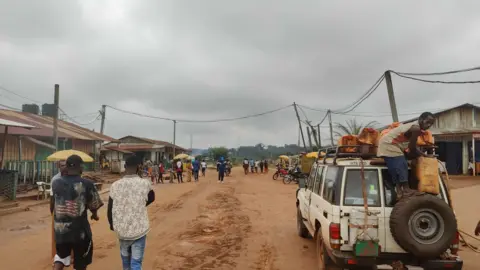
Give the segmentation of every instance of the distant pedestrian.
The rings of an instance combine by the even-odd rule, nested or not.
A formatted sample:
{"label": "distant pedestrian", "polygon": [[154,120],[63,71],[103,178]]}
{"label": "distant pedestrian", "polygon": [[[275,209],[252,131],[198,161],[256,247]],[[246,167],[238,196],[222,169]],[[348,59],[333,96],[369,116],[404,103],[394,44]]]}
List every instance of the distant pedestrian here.
{"label": "distant pedestrian", "polygon": [[243,163],[243,167],[245,175],[249,174],[248,173],[249,162],[247,158],[244,158]]}
{"label": "distant pedestrian", "polygon": [[192,176],[193,172],[192,163],[191,161],[187,161],[185,164],[187,175],[187,182],[191,182],[192,180]]}
{"label": "distant pedestrian", "polygon": [[202,175],[204,178],[206,174],[207,164],[204,158],[201,163]]}
{"label": "distant pedestrian", "polygon": [[254,171],[255,169],[255,162],[252,158],[249,162],[250,167],[251,171],[251,173],[252,173],[256,172]]}
{"label": "distant pedestrian", "polygon": [[158,177],[159,172],[159,168],[157,164],[155,162],[152,167],[151,174],[151,180],[152,184],[155,184]]}
{"label": "distant pedestrian", "polygon": [[160,181],[163,185],[163,175],[165,172],[165,168],[162,161],[161,160],[158,166],[159,168],[159,175],[158,173],[157,183],[160,183]]}
{"label": "distant pedestrian", "polygon": [[183,183],[183,164],[181,160],[178,160],[176,163],[177,170],[176,168],[177,175],[177,179],[178,183]]}
{"label": "distant pedestrian", "polygon": [[259,165],[259,161],[257,160],[256,159],[254,164],[255,168],[255,173],[258,173]]}
{"label": "distant pedestrian", "polygon": [[[88,220],[87,209],[91,211],[91,219],[99,221],[97,211],[103,204],[97,191],[92,181],[81,178],[83,161],[79,155],[72,155],[66,159],[66,175],[54,181],[52,188],[54,196],[54,232],[56,244],[56,254],[54,260],[54,270],[60,270],[71,264],[71,255],[73,250],[74,262],[74,269],[83,270],[92,263],[93,253],[92,232]],[[132,173],[135,173],[137,167],[134,167]]]}
{"label": "distant pedestrian", "polygon": [[226,162],[225,162],[223,157],[221,157],[218,163],[218,181],[219,183],[223,183],[225,174],[226,166]]}
{"label": "distant pedestrian", "polygon": [[266,160],[264,160],[264,169],[265,173],[268,173],[268,161]]}
{"label": "distant pedestrian", "polygon": [[198,182],[199,178],[199,174],[200,168],[201,165],[199,161],[195,159],[195,161],[194,159],[192,163],[193,173],[193,177],[195,182]]}
{"label": "distant pedestrian", "polygon": [[260,173],[263,174],[264,170],[264,164],[263,160],[260,160],[259,163]]}
{"label": "distant pedestrian", "polygon": [[136,166],[141,160],[135,156],[130,156],[126,161],[126,175],[121,179],[113,183],[110,189],[110,195],[108,205],[107,215],[111,230],[116,232],[119,242],[123,269],[136,270],[141,270],[146,242],[146,236],[150,229],[148,215],[146,207],[155,200],[155,194],[149,181],[138,177],[134,173]]}

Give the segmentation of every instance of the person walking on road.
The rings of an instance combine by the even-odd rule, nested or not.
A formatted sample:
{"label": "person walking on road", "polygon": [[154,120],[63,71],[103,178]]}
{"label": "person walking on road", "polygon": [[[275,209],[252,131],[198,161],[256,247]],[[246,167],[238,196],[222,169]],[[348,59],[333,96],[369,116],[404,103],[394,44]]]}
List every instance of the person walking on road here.
{"label": "person walking on road", "polygon": [[202,176],[205,177],[206,174],[207,164],[204,158],[201,163]]}
{"label": "person walking on road", "polygon": [[181,160],[179,160],[176,162],[176,166],[177,178],[178,183],[183,183],[183,164]]}
{"label": "person walking on road", "polygon": [[255,173],[258,173],[259,165],[259,161],[257,160],[255,160],[254,165],[255,169]]}
{"label": "person walking on road", "polygon": [[254,173],[255,167],[255,162],[252,158],[249,162],[251,173]]}
{"label": "person walking on road", "polygon": [[[71,255],[73,250],[74,262],[74,269],[79,270],[84,270],[92,263],[93,251],[92,233],[88,219],[87,213],[87,209],[91,211],[91,219],[99,221],[97,212],[103,203],[92,181],[81,178],[83,161],[79,155],[72,155],[66,159],[66,175],[54,181],[52,188],[54,196],[54,205],[53,209],[54,219],[54,233],[56,244],[56,254],[54,258],[54,270],[62,270],[66,266],[68,267],[71,263]],[[137,170],[135,166],[133,173]]]}
{"label": "person walking on road", "polygon": [[163,174],[165,173],[165,169],[164,165],[162,161],[161,160],[158,166],[159,172],[157,180],[157,183],[162,183],[163,185]]}
{"label": "person walking on road", "polygon": [[195,159],[194,159],[192,163],[193,173],[193,177],[195,182],[198,182],[199,178],[200,165],[201,165],[199,161]]}
{"label": "person walking on road", "polygon": [[249,162],[247,158],[244,158],[243,163],[243,167],[245,175],[249,174],[248,173]]}
{"label": "person walking on road", "polygon": [[268,161],[266,160],[263,161],[264,165],[264,171],[267,175],[268,171]]}
{"label": "person walking on road", "polygon": [[260,160],[259,163],[260,173],[263,174],[264,170],[264,164],[263,160]]}
{"label": "person walking on road", "polygon": [[391,130],[386,134],[380,138],[377,156],[384,158],[388,170],[391,175],[393,183],[396,187],[398,199],[405,196],[409,196],[414,193],[410,188],[408,182],[408,166],[406,154],[410,159],[415,159],[420,156],[427,156],[419,150],[417,146],[417,141],[418,137],[432,126],[435,120],[434,115],[429,112],[425,112],[420,115],[419,120],[413,122],[401,125]]}
{"label": "person walking on road", "polygon": [[135,169],[138,163],[142,161],[136,156],[130,156],[126,161],[126,169],[125,176],[121,179],[113,183],[110,189],[110,194],[107,213],[110,229],[116,233],[119,240],[121,258],[122,260],[123,269],[134,270],[141,270],[146,242],[146,237],[150,229],[147,208],[155,199],[155,195],[150,182],[135,175]]}
{"label": "person walking on road", "polygon": [[226,166],[226,162],[225,162],[223,157],[221,157],[218,163],[218,181],[219,183],[223,183],[225,174]]}

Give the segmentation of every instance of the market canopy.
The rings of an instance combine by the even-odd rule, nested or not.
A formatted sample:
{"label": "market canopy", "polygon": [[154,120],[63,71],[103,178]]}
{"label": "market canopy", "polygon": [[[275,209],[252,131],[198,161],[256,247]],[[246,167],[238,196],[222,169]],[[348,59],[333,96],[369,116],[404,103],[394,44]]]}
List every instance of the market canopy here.
{"label": "market canopy", "polygon": [[84,163],[85,162],[92,162],[94,161],[92,157],[87,154],[83,152],[71,149],[69,150],[64,150],[58,151],[54,153],[47,157],[47,160],[50,161],[58,161],[65,160],[72,155],[77,155],[81,157]]}
{"label": "market canopy", "polygon": [[284,155],[280,155],[279,158],[282,159],[287,160],[290,158],[288,156]]}
{"label": "market canopy", "polygon": [[182,154],[184,153],[180,154],[179,154],[174,157],[174,159],[186,159],[190,156],[187,154]]}
{"label": "market canopy", "polygon": [[308,158],[318,158],[318,152],[309,152],[311,153],[307,153],[305,156]]}

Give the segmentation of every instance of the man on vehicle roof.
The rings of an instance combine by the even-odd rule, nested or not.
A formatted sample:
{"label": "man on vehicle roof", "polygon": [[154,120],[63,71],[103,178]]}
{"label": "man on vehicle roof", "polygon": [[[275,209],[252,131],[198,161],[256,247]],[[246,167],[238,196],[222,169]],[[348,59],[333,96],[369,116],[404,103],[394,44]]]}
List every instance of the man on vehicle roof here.
{"label": "man on vehicle roof", "polygon": [[412,190],[409,188],[408,181],[408,166],[406,154],[406,149],[408,152],[408,159],[414,159],[420,156],[425,156],[417,146],[417,139],[424,131],[429,129],[433,124],[435,120],[434,115],[429,112],[425,112],[420,115],[419,120],[413,122],[401,125],[393,129],[382,137],[380,138],[377,156],[384,158],[393,182],[396,186],[397,190],[397,197],[407,196],[412,194]]}

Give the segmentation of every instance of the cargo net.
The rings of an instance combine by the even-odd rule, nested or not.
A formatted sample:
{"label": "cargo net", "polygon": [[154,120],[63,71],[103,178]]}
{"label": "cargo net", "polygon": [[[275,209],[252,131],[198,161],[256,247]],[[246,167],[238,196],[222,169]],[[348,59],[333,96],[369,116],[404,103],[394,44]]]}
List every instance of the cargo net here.
{"label": "cargo net", "polygon": [[5,198],[11,200],[15,200],[16,198],[17,187],[18,177],[18,173],[17,171],[7,170],[0,170],[0,199],[4,199]]}

